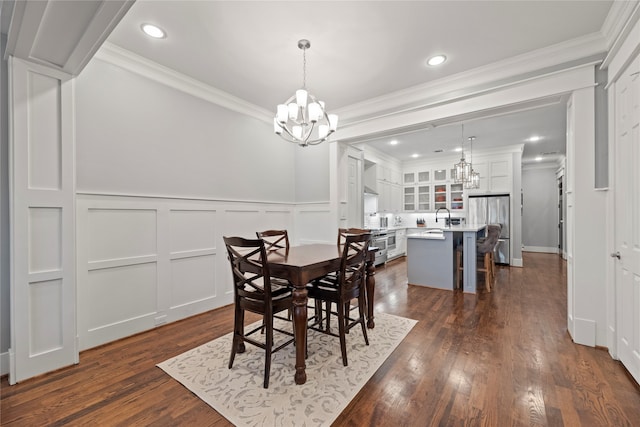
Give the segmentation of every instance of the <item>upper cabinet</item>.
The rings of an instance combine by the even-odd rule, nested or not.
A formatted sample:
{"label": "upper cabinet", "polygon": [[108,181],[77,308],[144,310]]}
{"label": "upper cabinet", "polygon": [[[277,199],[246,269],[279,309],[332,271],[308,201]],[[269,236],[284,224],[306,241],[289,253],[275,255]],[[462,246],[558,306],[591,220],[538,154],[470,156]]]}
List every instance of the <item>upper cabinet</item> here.
{"label": "upper cabinet", "polygon": [[395,213],[403,210],[402,193],[402,181],[403,176],[401,171],[398,167],[380,162],[376,163],[368,160],[365,165],[365,185],[378,193],[376,211],[383,213]]}

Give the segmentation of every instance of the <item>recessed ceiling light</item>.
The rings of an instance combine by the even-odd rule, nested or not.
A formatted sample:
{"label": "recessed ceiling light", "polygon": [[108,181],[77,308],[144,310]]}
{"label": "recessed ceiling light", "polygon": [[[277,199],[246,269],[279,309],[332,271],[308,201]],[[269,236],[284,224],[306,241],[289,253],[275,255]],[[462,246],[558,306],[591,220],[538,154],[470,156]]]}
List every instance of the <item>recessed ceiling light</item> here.
{"label": "recessed ceiling light", "polygon": [[541,156],[536,156],[534,160],[539,162],[540,161],[543,159]]}
{"label": "recessed ceiling light", "polygon": [[397,145],[398,143],[398,141],[396,140],[391,140],[390,143],[390,145]]}
{"label": "recessed ceiling light", "polygon": [[527,139],[527,141],[532,142],[536,142],[542,139],[540,136],[536,135],[534,135]]}
{"label": "recessed ceiling light", "polygon": [[427,60],[427,65],[432,66],[436,66],[440,65],[446,61],[446,56],[444,55],[435,55]]}
{"label": "recessed ceiling light", "polygon": [[165,38],[166,36],[166,32],[158,26],[151,24],[146,23],[141,25],[141,28],[144,33],[153,38],[160,39]]}
{"label": "recessed ceiling light", "polygon": [[411,155],[412,158],[416,158],[419,157],[419,154],[415,153]]}

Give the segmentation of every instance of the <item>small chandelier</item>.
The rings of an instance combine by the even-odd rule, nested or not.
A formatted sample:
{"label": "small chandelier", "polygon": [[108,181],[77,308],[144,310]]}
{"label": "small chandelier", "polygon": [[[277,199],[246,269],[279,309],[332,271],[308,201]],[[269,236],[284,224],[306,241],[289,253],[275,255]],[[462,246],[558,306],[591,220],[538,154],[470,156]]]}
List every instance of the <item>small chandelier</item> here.
{"label": "small chandelier", "polygon": [[461,157],[460,162],[454,165],[454,183],[465,183],[469,181],[470,176],[472,168],[470,163],[465,161],[464,148],[464,125],[462,125],[462,153]]}
{"label": "small chandelier", "polygon": [[472,165],[473,157],[472,144],[475,139],[475,136],[468,137],[469,142],[470,154],[470,159],[471,171],[469,175],[469,179],[464,184],[464,189],[478,189],[480,186],[480,174],[474,170]]}
{"label": "small chandelier", "polygon": [[337,128],[338,116],[334,114],[327,114],[325,110],[325,104],[306,90],[306,50],[310,48],[310,43],[307,39],[298,40],[298,47],[303,50],[303,82],[302,89],[300,89],[284,103],[277,106],[277,111],[274,120],[274,132],[286,140],[301,146],[316,145],[325,141]]}

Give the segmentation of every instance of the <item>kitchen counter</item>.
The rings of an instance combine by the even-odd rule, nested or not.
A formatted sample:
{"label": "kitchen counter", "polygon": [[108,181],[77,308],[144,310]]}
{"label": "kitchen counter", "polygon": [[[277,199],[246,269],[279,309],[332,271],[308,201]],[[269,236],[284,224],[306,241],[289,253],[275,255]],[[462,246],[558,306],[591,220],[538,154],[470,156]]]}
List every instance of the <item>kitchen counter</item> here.
{"label": "kitchen counter", "polygon": [[426,228],[422,231],[411,231],[407,236],[407,271],[409,284],[419,285],[451,290],[455,289],[457,285],[454,281],[456,267],[455,262],[455,251],[460,244],[464,244],[463,261],[463,291],[472,293],[476,293],[476,242],[478,237],[484,234],[485,225],[463,224],[444,228]]}

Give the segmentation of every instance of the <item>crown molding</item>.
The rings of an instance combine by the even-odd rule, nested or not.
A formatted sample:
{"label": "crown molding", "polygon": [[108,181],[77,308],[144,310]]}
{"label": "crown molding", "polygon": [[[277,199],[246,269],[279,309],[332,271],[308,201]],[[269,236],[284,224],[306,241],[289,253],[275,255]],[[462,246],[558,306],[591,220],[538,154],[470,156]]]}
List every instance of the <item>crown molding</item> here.
{"label": "crown molding", "polygon": [[603,55],[607,52],[605,40],[601,32],[597,32],[540,49],[440,79],[408,88],[345,107],[336,111],[340,118],[342,123],[346,124],[378,115],[383,111],[396,111],[409,108],[414,109],[420,104],[437,102],[438,98],[454,92],[461,96],[461,92],[468,91],[497,82],[504,83],[521,79],[523,75],[532,74],[536,72],[548,73],[550,68],[554,67],[563,68],[562,65],[586,58],[592,58],[596,55]]}
{"label": "crown molding", "polygon": [[621,36],[623,31],[634,12],[640,5],[640,1],[636,0],[631,1],[614,1],[606,18],[602,26],[601,31],[606,40],[607,48],[610,50]]}
{"label": "crown molding", "polygon": [[237,97],[190,77],[138,55],[106,41],[94,57],[98,59],[107,62],[172,88],[220,106],[271,124],[273,120],[273,113]]}
{"label": "crown molding", "polygon": [[[601,69],[607,68],[614,62],[617,55],[620,51],[624,49],[625,44],[629,44],[627,41],[631,36],[637,22],[640,21],[640,1],[632,1],[628,2],[614,2],[609,14],[603,25],[603,32],[607,38],[609,47],[607,55],[603,61]],[[615,76],[609,75],[609,81],[615,80]],[[615,73],[620,70],[617,69],[613,71]]]}

